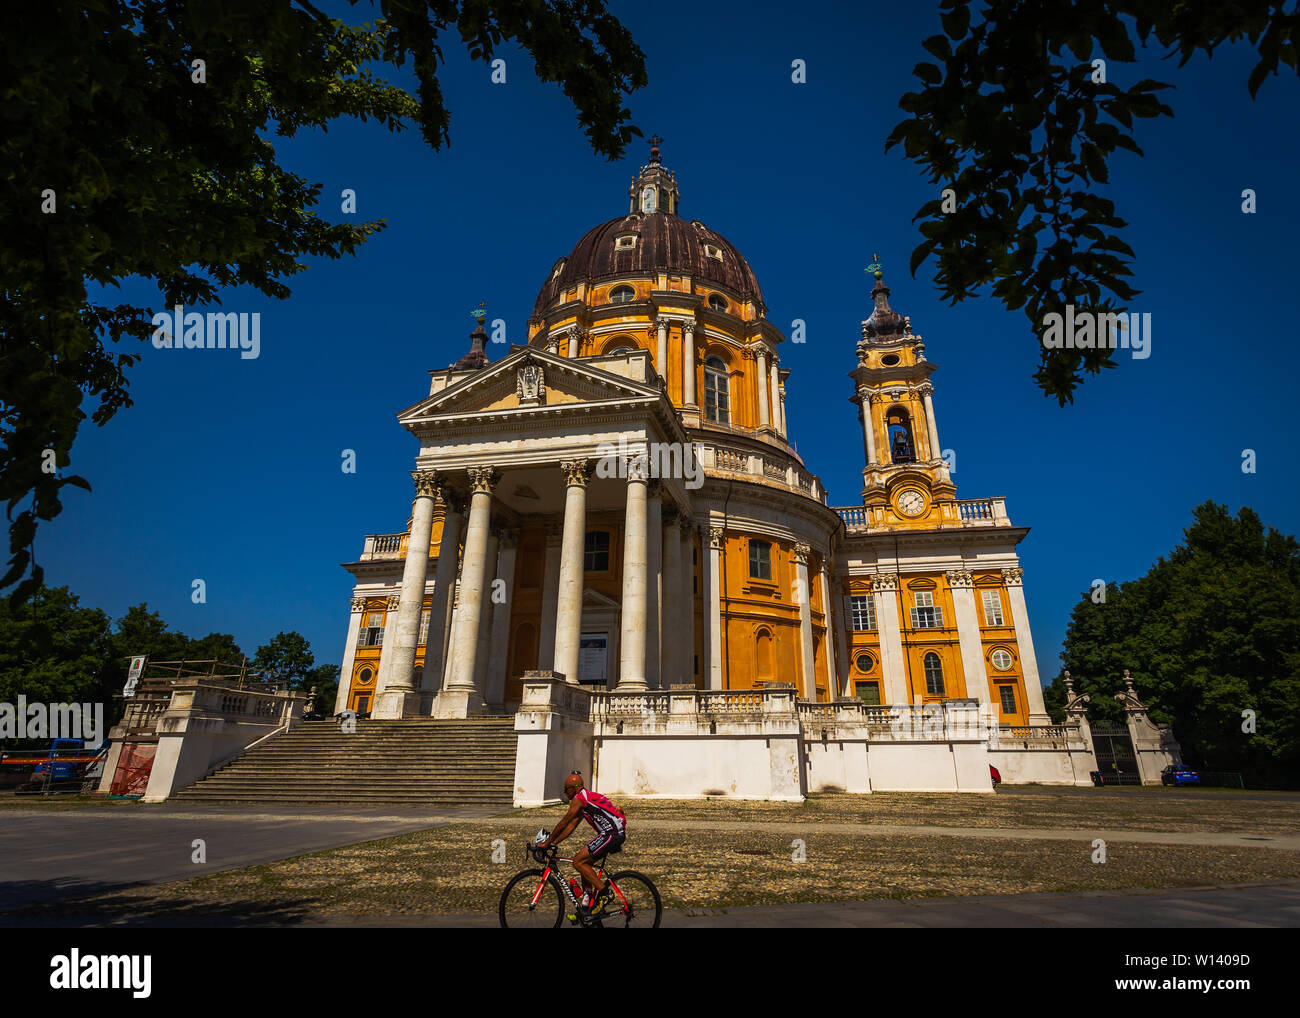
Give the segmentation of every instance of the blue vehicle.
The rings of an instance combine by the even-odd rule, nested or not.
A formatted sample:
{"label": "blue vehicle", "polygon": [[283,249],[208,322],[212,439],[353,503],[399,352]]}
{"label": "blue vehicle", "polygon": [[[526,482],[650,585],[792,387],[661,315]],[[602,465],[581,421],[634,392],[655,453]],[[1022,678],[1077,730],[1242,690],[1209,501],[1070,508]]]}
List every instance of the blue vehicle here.
{"label": "blue vehicle", "polygon": [[1162,770],[1161,779],[1163,785],[1200,785],[1200,775],[1195,771],[1180,765],[1169,765]]}
{"label": "blue vehicle", "polygon": [[27,787],[18,791],[31,791],[77,783],[78,788],[88,769],[101,761],[109,743],[107,739],[100,747],[90,748],[80,739],[55,739],[47,751],[14,751],[0,755],[0,769],[28,774]]}

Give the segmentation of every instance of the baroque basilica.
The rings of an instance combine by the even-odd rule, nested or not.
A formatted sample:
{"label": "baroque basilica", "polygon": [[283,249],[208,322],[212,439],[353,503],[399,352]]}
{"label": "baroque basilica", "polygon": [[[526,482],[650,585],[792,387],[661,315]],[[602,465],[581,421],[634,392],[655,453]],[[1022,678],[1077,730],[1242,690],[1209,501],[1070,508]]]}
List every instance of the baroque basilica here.
{"label": "baroque basilica", "polygon": [[367,535],[359,559],[345,565],[355,579],[337,707],[383,719],[514,714],[520,707],[526,673],[548,672],[591,691],[752,690],[793,685],[799,702],[911,705],[977,700],[981,714],[1004,726],[1047,726],[1016,548],[1029,529],[1011,524],[1002,498],[959,499],[942,452],[926,345],[896,310],[879,270],[844,392],[859,410],[864,463],[859,503],[832,507],[820,480],[789,440],[781,330],[769,320],[758,280],[743,255],[703,221],[682,217],[679,185],[655,147],[629,190],[626,213],[592,228],[550,269],[528,321],[528,342],[489,362],[481,318],[468,354],[448,369],[431,371],[427,394],[397,416],[419,442],[410,519],[402,532]]}

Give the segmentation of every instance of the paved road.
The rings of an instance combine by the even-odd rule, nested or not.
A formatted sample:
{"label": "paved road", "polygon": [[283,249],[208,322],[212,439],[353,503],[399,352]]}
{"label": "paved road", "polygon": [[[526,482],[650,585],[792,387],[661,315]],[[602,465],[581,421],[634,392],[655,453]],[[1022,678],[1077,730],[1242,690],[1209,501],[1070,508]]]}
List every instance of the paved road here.
{"label": "paved road", "polygon": [[[384,809],[339,814],[334,807],[302,808],[289,813],[258,813],[239,807],[174,808],[162,805],[101,810],[81,809],[58,812],[4,811],[0,819],[0,913],[25,904],[190,877],[450,824],[467,818],[489,816],[498,810],[468,808],[396,815]],[[192,861],[194,839],[205,841],[207,862],[201,866]]]}
{"label": "paved road", "polygon": [[[710,911],[665,912],[662,928],[956,928],[1191,928],[1300,927],[1300,880],[1272,884],[1134,892],[1043,893],[997,896],[928,898],[910,900],[753,907]],[[66,927],[135,925],[167,928],[220,926],[285,925],[339,928],[497,928],[495,915],[476,914],[339,917],[285,922],[283,915],[270,920],[247,917],[194,918],[155,920],[142,916],[106,921],[102,916],[82,920],[72,917],[22,922],[23,926]]]}

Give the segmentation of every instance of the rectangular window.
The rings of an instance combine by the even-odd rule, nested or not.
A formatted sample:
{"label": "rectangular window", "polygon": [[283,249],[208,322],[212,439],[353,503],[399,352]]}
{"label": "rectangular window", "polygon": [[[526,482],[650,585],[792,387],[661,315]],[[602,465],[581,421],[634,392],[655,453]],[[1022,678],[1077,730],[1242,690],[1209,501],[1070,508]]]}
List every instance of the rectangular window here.
{"label": "rectangular window", "polygon": [[927,591],[916,591],[914,595],[914,605],[910,611],[912,628],[939,628],[943,627],[942,611],[941,607],[935,605],[933,592]]}
{"label": "rectangular window", "polygon": [[428,636],[430,625],[431,611],[426,610],[422,612],[418,637],[417,641],[419,645],[426,645],[428,640]]}
{"label": "rectangular window", "polygon": [[605,572],[609,571],[610,536],[609,531],[588,531],[585,536],[584,559],[584,571],[589,572]]}
{"label": "rectangular window", "polygon": [[771,567],[771,544],[765,541],[751,540],[749,544],[749,557],[750,577],[758,579],[771,580],[772,576]]}
{"label": "rectangular window", "polygon": [[363,614],[362,627],[359,632],[357,645],[362,647],[382,645],[384,626],[386,622],[385,613],[376,611]]}
{"label": "rectangular window", "polygon": [[995,590],[985,590],[982,594],[986,625],[991,626],[1004,626],[1004,620],[999,592]]}
{"label": "rectangular window", "polygon": [[875,682],[857,682],[855,686],[857,696],[864,704],[871,705],[880,705],[880,701],[879,684]]}
{"label": "rectangular window", "polygon": [[851,596],[850,601],[850,611],[853,631],[876,631],[876,622],[874,600],[870,594],[863,596]]}
{"label": "rectangular window", "polygon": [[1016,714],[1016,702],[1014,688],[1009,685],[1000,685],[999,689],[1001,700],[1001,706],[1003,714]]}

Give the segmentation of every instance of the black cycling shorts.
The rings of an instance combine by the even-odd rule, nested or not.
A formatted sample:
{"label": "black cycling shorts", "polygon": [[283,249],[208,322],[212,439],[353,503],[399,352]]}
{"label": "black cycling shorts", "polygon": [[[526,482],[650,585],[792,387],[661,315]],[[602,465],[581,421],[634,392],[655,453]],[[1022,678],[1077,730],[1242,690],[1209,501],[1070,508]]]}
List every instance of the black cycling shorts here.
{"label": "black cycling shorts", "polygon": [[615,830],[611,830],[597,833],[587,844],[588,852],[593,859],[597,858],[613,849],[621,847],[625,840],[626,835]]}

